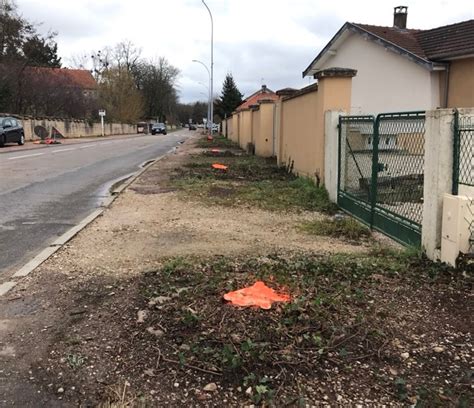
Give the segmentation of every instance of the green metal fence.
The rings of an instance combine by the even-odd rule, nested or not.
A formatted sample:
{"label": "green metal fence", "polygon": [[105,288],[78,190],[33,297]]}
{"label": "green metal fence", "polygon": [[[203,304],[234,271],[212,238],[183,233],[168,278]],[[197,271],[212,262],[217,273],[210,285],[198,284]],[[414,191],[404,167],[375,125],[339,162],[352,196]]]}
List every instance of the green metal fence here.
{"label": "green metal fence", "polygon": [[474,186],[474,117],[461,115],[456,110],[455,114],[454,131],[454,146],[453,150],[454,154],[453,161],[453,194],[456,195],[459,193],[459,185]]}
{"label": "green metal fence", "polygon": [[380,113],[376,118],[372,116],[341,116],[339,126],[339,161],[338,202],[339,206],[373,228],[381,231],[402,243],[419,246],[421,241],[421,228],[423,201],[425,112]]}

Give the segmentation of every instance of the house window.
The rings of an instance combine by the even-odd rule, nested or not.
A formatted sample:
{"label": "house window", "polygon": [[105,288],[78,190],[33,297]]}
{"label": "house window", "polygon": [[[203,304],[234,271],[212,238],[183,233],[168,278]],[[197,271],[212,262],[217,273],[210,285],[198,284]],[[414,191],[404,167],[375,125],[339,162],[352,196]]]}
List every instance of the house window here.
{"label": "house window", "polygon": [[372,141],[371,137],[368,137],[368,144],[369,146],[372,142]]}
{"label": "house window", "polygon": [[388,145],[389,145],[389,138],[387,137],[385,141],[385,144]]}

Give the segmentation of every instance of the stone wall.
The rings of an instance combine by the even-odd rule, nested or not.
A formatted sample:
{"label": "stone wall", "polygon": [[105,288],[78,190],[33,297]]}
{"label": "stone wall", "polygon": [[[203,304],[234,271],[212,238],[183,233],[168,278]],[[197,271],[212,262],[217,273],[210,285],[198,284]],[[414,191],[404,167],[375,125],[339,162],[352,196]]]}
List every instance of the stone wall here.
{"label": "stone wall", "polygon": [[[93,137],[102,135],[101,122],[91,122],[84,120],[80,120],[57,118],[44,118],[24,117],[16,115],[8,115],[16,118],[20,120],[23,126],[26,140],[35,140],[39,139],[34,130],[36,126],[43,126],[51,137],[53,127],[58,131],[66,138],[70,138]],[[105,136],[112,135],[137,134],[137,126],[135,125],[116,123],[105,123]]]}

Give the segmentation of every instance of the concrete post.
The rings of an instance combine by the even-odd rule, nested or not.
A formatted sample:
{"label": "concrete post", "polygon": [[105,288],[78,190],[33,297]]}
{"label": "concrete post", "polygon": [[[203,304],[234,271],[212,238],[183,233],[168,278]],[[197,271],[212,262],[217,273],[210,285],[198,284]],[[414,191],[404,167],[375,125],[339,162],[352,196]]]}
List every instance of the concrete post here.
{"label": "concrete post", "polygon": [[436,260],[440,258],[443,199],[445,193],[451,193],[452,187],[453,145],[453,133],[454,109],[439,109],[426,112],[425,137],[424,176],[423,209],[422,232],[422,246],[425,251],[429,259]]}
{"label": "concrete post", "polygon": [[329,195],[331,201],[337,202],[338,172],[339,142],[338,125],[340,115],[346,115],[345,111],[341,110],[330,110],[325,112],[325,139],[324,162],[324,183]]}

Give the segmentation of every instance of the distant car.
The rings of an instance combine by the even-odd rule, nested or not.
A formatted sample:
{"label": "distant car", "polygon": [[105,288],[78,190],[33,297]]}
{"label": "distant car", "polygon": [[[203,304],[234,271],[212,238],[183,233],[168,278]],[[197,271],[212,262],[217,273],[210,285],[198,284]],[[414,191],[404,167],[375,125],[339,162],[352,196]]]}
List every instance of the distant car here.
{"label": "distant car", "polygon": [[20,122],[16,119],[12,117],[0,117],[0,147],[2,147],[8,143],[18,143],[18,145],[24,145],[25,141],[24,130]]}
{"label": "distant car", "polygon": [[197,128],[195,124],[189,124],[189,128],[190,132],[192,130],[197,130]]}
{"label": "distant car", "polygon": [[157,123],[153,125],[151,131],[152,135],[158,134],[162,134],[166,135],[167,134],[166,125],[163,123]]}

